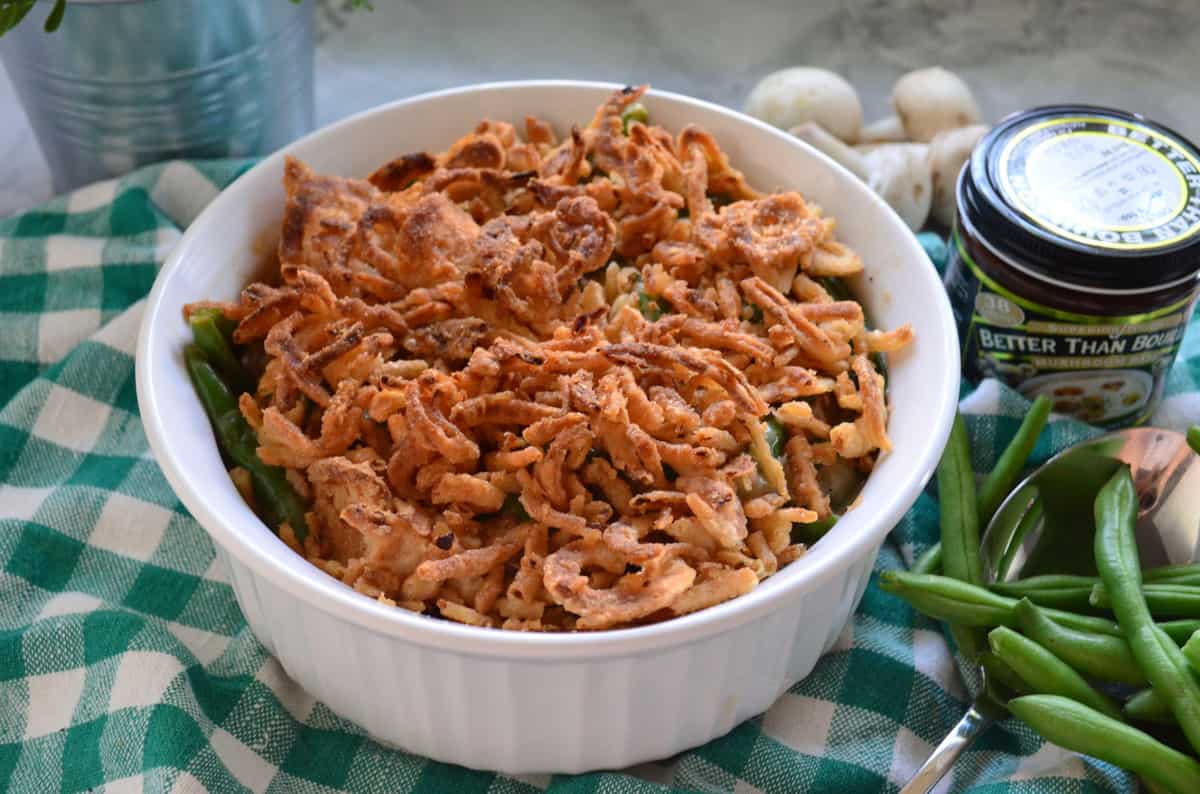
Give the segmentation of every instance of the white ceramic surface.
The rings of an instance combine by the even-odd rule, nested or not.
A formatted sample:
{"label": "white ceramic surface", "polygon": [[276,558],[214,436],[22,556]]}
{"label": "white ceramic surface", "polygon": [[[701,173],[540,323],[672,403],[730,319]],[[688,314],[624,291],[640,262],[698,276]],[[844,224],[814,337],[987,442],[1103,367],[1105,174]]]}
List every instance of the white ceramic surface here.
{"label": "white ceramic surface", "polygon": [[[766,709],[781,692],[808,673],[841,631],[866,586],[871,565],[886,534],[912,504],[936,465],[956,404],[959,376],[956,332],[945,292],[917,242],[888,207],[842,168],[789,136],[725,108],[670,93],[651,93],[646,100],[654,121],[675,131],[694,121],[709,129],[753,184],[763,189],[798,189],[839,220],[839,236],[862,254],[870,273],[856,288],[876,326],[891,328],[909,321],[918,335],[915,345],[891,361],[889,383],[893,452],[881,460],[863,490],[861,501],[808,555],[737,600],[682,618],[647,627],[588,634],[539,635],[472,628],[382,606],[323,574],[286,548],[243,503],[223,469],[207,421],[186,377],[181,354],[189,335],[180,310],[189,300],[234,298],[275,241],[282,212],[282,152],[267,159],[226,190],[195,220],[165,265],[149,299],[136,355],[139,406],[152,449],[172,487],[230,561],[237,598],[254,633],[304,688],[379,739],[443,761],[513,773],[570,772],[619,767],[666,756],[707,741]],[[561,131],[588,119],[613,85],[556,81],[485,85],[416,97],[360,114],[311,135],[286,149],[321,171],[360,177],[403,151],[441,150],[484,116],[516,122],[530,112],[548,119]]]}

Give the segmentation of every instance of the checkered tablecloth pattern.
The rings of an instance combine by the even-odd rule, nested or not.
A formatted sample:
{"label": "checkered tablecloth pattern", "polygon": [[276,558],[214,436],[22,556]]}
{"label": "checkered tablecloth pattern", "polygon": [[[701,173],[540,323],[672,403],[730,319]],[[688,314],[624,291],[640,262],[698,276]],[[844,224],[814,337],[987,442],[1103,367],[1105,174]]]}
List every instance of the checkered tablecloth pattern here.
{"label": "checkered tablecloth pattern", "polygon": [[[168,163],[81,190],[20,216],[0,220],[0,789],[13,791],[532,792],[895,792],[959,716],[969,695],[939,627],[872,585],[836,648],[767,712],[703,747],[659,763],[607,774],[517,779],[440,764],[381,746],[299,689],[249,633],[209,537],[177,501],[151,456],[138,418],[132,357],[143,301],[164,256],[196,213],[249,162]],[[941,791],[1000,792],[1115,792],[1132,790],[1132,779],[1109,766],[1058,750],[1011,721],[986,733]],[[1027,404],[993,382],[965,397],[979,471],[988,467],[1016,427]],[[1157,421],[1177,427],[1200,419],[1200,334],[1193,327]],[[876,569],[904,565],[936,537],[936,502],[927,492],[884,545]],[[1054,422],[1035,450],[1037,460],[1093,431],[1066,421]]]}

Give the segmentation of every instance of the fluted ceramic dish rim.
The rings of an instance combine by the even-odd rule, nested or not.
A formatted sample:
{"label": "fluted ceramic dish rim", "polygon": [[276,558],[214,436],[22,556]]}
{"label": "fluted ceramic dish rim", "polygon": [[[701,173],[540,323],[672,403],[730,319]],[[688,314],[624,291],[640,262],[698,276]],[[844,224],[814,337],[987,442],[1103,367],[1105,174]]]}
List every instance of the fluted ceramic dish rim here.
{"label": "fluted ceramic dish rim", "polygon": [[[801,559],[779,571],[750,593],[696,613],[645,626],[586,633],[530,633],[480,628],[427,617],[383,604],[357,592],[318,569],[281,542],[238,497],[240,509],[227,499],[210,501],[202,492],[212,482],[198,482],[187,459],[190,452],[172,438],[168,423],[173,410],[159,394],[166,378],[186,378],[181,350],[166,351],[163,335],[154,332],[165,323],[183,323],[181,318],[162,304],[189,260],[225,212],[253,209],[254,180],[263,170],[280,174],[284,155],[321,146],[336,147],[347,132],[371,116],[462,94],[546,88],[579,89],[599,94],[619,88],[619,84],[569,80],[533,80],[477,84],[422,94],[375,107],[319,129],[268,157],[228,186],[192,223],[163,266],[148,299],[136,348],[136,382],[139,405],[150,446],[171,487],[194,517],[229,555],[308,605],[387,636],[466,655],[543,662],[614,657],[687,643],[726,631],[775,610],[790,597],[832,577],[876,546],[899,521],[932,475],[948,434],[957,402],[959,379],[957,331],[941,282],[933,268],[913,268],[912,277],[922,280],[921,289],[933,290],[940,338],[919,338],[917,344],[939,346],[939,371],[927,373],[930,425],[926,443],[919,450],[897,449],[880,461],[874,474],[905,466],[893,491],[864,499]],[[654,89],[646,96],[679,102],[725,117],[803,149],[839,174],[845,189],[865,194],[860,199],[880,206],[900,227],[904,224],[881,200],[848,171],[799,140],[744,114],[702,100]],[[915,262],[925,261],[918,241],[908,232],[905,256]],[[237,494],[227,476],[215,486]],[[253,533],[238,530],[238,523],[256,523]],[[216,455],[215,443],[210,443],[208,455]]]}

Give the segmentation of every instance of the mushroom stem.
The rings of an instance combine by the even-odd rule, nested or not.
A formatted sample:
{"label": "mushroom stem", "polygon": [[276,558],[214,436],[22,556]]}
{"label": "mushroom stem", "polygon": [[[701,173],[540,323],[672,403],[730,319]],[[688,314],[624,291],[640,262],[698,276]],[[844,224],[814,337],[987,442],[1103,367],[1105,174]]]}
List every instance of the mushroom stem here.
{"label": "mushroom stem", "polygon": [[949,227],[953,222],[956,209],[955,193],[958,176],[964,164],[969,158],[975,146],[989,128],[984,125],[974,125],[937,133],[929,145],[929,162],[933,187],[931,217],[943,226]]}
{"label": "mushroom stem", "polygon": [[928,146],[922,144],[895,143],[878,145],[863,156],[870,174],[869,184],[897,213],[912,230],[919,230],[924,224],[929,214],[932,192],[931,175],[928,160]]}
{"label": "mushroom stem", "polygon": [[899,117],[893,115],[872,122],[861,129],[858,139],[859,144],[872,143],[883,143],[902,142],[906,140],[904,127]]}
{"label": "mushroom stem", "polygon": [[806,122],[789,129],[790,133],[828,156],[865,182],[869,182],[869,171],[863,156],[831,134],[815,122]]}

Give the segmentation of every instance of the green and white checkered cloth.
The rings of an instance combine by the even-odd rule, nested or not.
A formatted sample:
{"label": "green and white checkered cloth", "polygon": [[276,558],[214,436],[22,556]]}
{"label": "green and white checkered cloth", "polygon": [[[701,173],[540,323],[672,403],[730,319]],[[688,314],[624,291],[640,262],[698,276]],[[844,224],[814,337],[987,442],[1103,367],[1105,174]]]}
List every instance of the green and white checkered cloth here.
{"label": "green and white checkered cloth", "polygon": [[[143,300],[165,255],[201,207],[250,163],[223,161],[159,165],[58,198],[39,209],[0,221],[0,789],[16,791],[154,791],[573,792],[895,792],[961,714],[969,694],[939,627],[872,585],[837,647],[765,714],[738,726],[728,735],[678,757],[618,773],[517,779],[444,765],[381,746],[299,689],[249,633],[208,536],[179,504],[148,451],[135,400],[133,353]],[[964,758],[941,790],[980,792],[1113,792],[1131,790],[1132,778],[1106,765],[1058,750],[1011,721],[989,731]],[[1014,431],[1027,405],[1010,391],[989,383],[964,401],[980,471],[986,469]],[[1200,420],[1200,334],[1191,329],[1158,422],[1178,427]],[[876,569],[905,565],[936,537],[936,502],[927,492],[885,544]],[[1037,446],[1037,460],[1093,431],[1066,421],[1054,423]]]}

